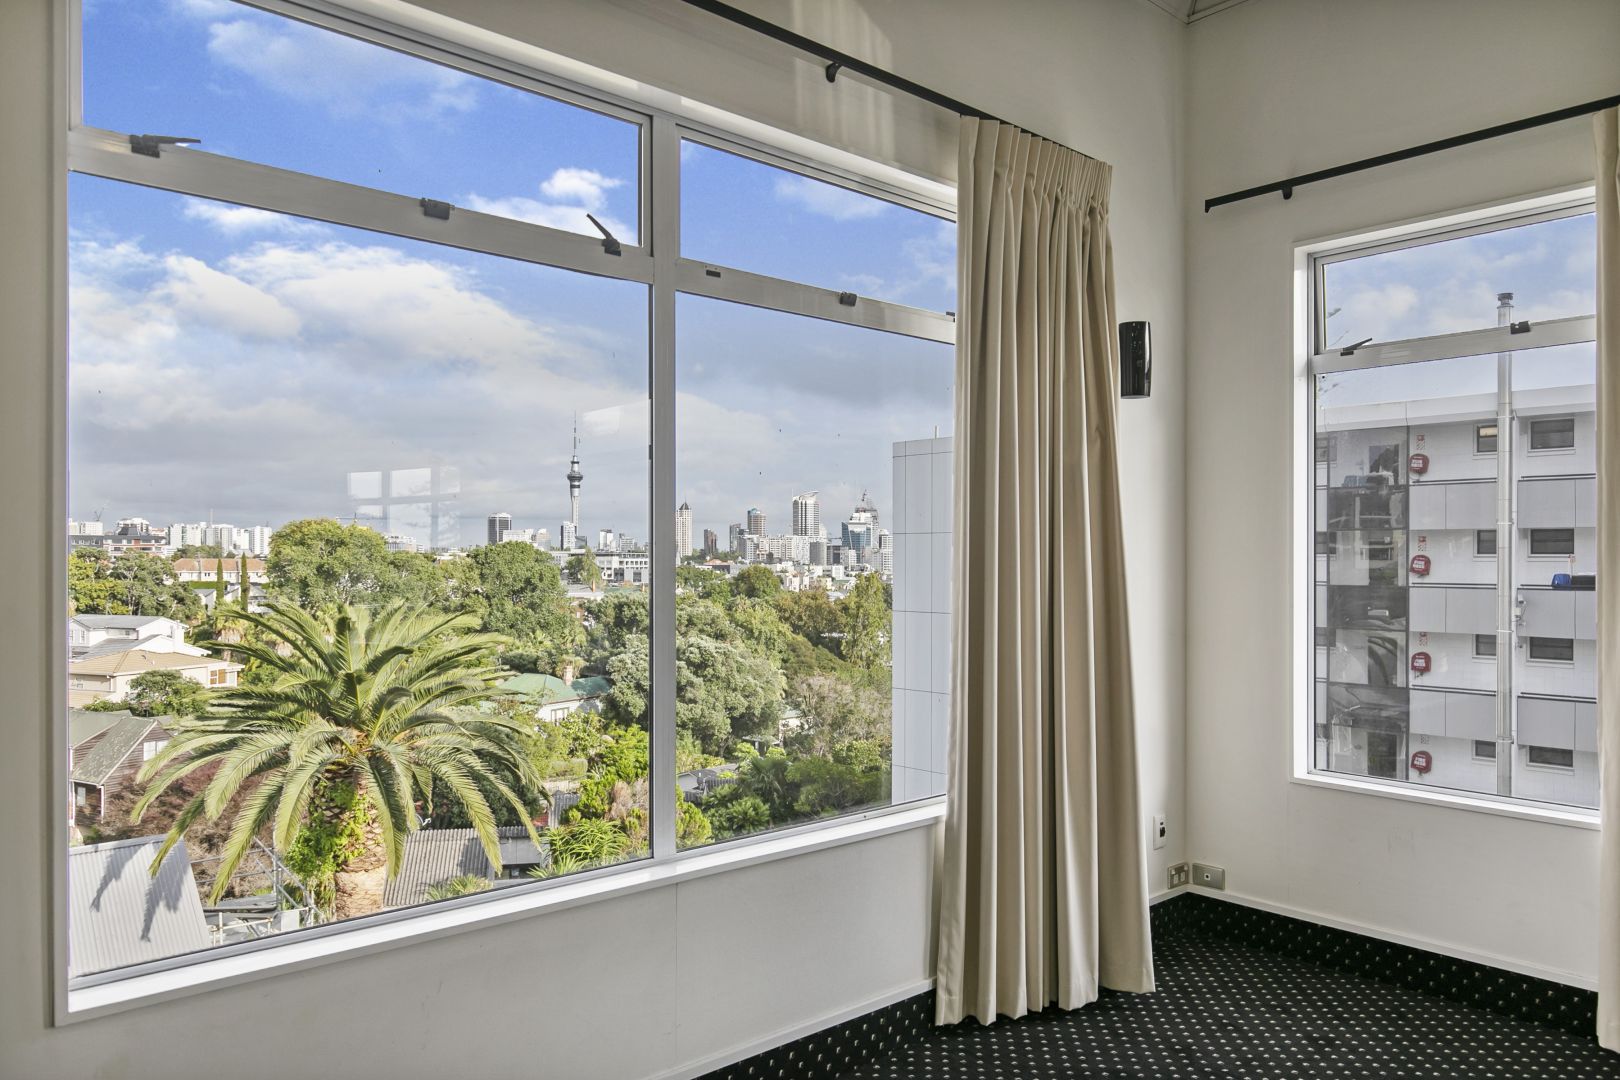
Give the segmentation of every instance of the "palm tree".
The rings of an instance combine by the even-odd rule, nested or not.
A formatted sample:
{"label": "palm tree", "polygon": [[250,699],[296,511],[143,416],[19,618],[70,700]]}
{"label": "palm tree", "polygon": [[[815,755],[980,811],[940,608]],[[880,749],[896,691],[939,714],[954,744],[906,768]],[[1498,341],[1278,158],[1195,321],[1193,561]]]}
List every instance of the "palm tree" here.
{"label": "palm tree", "polygon": [[263,684],[220,691],[203,716],[181,722],[168,745],[140,770],[139,780],[152,780],[131,816],[137,821],[165,789],[205,765],[219,763],[214,778],[179,814],[152,865],[152,872],[197,818],[217,819],[237,793],[255,781],[241,801],[211,894],[216,901],[256,837],[268,827],[272,845],[301,877],[314,906],[337,919],[378,910],[384,884],[400,868],[407,835],[418,826],[416,799],[429,803],[435,779],[463,804],[491,865],[499,872],[499,840],[486,792],[492,790],[530,821],[512,782],[531,789],[538,780],[523,748],[520,725],[471,708],[495,696],[500,670],[489,661],[502,641],[497,635],[468,632],[472,620],[396,603],[379,611],[352,607],[318,618],[288,603],[270,602],[263,613],[240,611],[234,616],[261,632],[229,647],[260,665],[269,677]]}

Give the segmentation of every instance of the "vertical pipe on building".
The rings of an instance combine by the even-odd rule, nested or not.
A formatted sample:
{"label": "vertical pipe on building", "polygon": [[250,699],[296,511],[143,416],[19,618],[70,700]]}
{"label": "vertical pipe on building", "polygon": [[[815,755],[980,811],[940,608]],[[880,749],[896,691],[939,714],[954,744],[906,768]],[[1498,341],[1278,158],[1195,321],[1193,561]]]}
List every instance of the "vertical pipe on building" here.
{"label": "vertical pipe on building", "polygon": [[[1513,795],[1514,732],[1513,727],[1514,599],[1513,444],[1512,391],[1513,351],[1498,353],[1497,371],[1496,446],[1496,569],[1496,754],[1495,759],[1496,793],[1504,797]],[[1498,293],[1498,326],[1508,326],[1511,322],[1513,293]]]}

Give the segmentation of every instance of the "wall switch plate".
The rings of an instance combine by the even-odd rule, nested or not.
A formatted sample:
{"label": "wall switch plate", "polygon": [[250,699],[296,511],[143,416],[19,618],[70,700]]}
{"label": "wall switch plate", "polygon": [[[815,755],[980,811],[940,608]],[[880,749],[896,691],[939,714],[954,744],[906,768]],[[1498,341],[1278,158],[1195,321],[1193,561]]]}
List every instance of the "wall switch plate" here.
{"label": "wall switch plate", "polygon": [[1224,868],[1207,864],[1192,863],[1192,872],[1193,884],[1213,889],[1224,890],[1225,886],[1225,873]]}
{"label": "wall switch plate", "polygon": [[1153,816],[1153,835],[1152,846],[1155,850],[1164,848],[1167,837],[1167,831],[1166,816],[1161,813]]}
{"label": "wall switch plate", "polygon": [[1189,882],[1190,872],[1188,863],[1182,861],[1167,868],[1168,888],[1172,889],[1187,886]]}

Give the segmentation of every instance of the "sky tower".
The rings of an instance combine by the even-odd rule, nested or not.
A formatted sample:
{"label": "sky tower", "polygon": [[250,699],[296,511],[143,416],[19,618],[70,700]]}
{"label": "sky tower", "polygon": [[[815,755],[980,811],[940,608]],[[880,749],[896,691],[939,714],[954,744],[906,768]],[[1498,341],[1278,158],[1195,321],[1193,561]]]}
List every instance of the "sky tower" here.
{"label": "sky tower", "polygon": [[566,476],[569,485],[570,499],[570,521],[577,536],[580,520],[580,488],[583,475],[581,471],[578,450],[579,444],[577,422],[577,418],[574,425],[573,442],[573,451],[569,470]]}

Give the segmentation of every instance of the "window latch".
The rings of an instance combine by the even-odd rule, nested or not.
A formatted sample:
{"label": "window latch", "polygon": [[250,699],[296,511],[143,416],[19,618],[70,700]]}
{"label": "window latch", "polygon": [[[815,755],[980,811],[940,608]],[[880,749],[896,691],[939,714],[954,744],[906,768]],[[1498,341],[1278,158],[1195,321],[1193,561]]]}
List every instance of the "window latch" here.
{"label": "window latch", "polygon": [[133,153],[154,158],[160,157],[160,147],[166,145],[174,145],[195,144],[201,142],[198,138],[145,134],[131,134],[129,138],[130,148]]}
{"label": "window latch", "polygon": [[840,292],[838,298],[839,305],[850,307],[856,306],[857,302],[857,295],[852,292]]}
{"label": "window latch", "polygon": [[602,247],[605,253],[614,256],[622,255],[622,245],[602,223],[591,214],[587,212],[586,217],[603,235]]}
{"label": "window latch", "polygon": [[1360,348],[1370,343],[1373,339],[1369,337],[1344,348],[1340,352],[1340,356],[1351,356]]}
{"label": "window latch", "polygon": [[440,220],[448,220],[453,207],[450,203],[423,197],[419,201],[420,205],[425,216]]}
{"label": "window latch", "polygon": [[1528,319],[1523,321],[1511,322],[1509,326],[1510,334],[1517,335],[1531,332],[1532,324]]}

